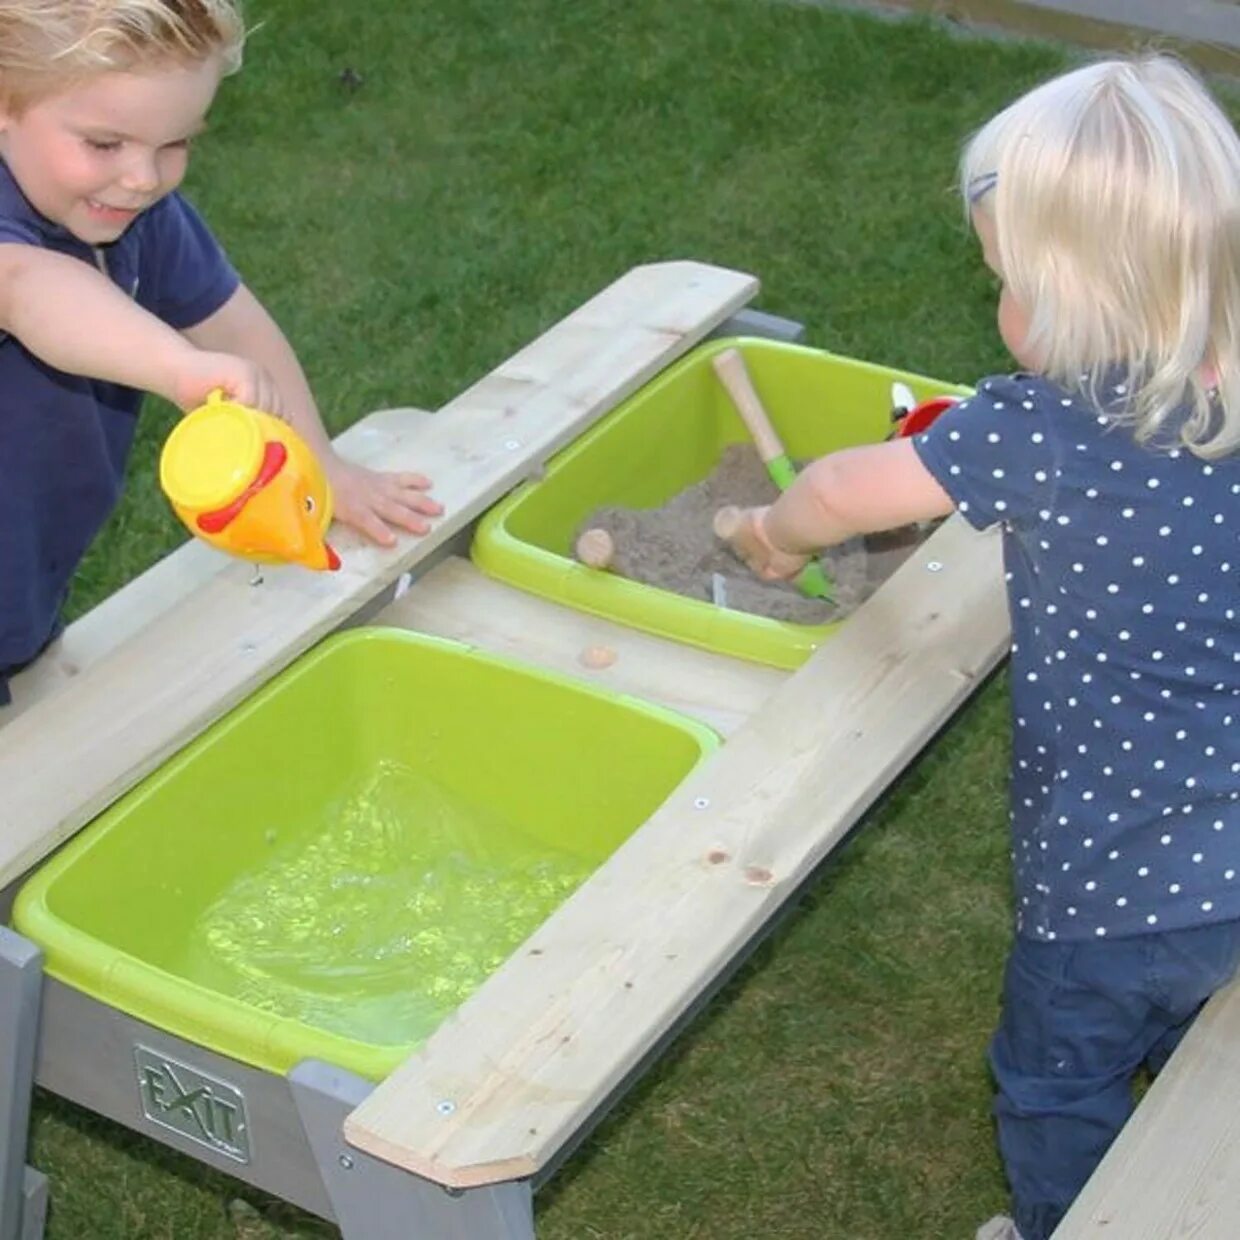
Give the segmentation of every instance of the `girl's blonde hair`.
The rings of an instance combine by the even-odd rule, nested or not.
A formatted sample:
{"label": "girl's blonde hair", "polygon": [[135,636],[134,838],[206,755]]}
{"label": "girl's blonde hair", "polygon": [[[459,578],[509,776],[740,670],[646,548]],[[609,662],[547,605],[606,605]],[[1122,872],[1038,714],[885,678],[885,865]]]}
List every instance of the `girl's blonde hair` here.
{"label": "girl's blonde hair", "polygon": [[1142,441],[1166,442],[1169,419],[1187,405],[1190,414],[1178,431],[1178,438],[1201,457],[1219,457],[1240,446],[1240,138],[1204,85],[1183,64],[1163,54],[1091,64],[1044,83],[999,113],[968,142],[961,161],[961,189],[971,210],[986,212],[993,220],[1003,280],[1029,317],[1027,345],[1049,377],[1076,386],[1084,378],[1093,392],[1118,365],[1126,373],[1134,431]]}
{"label": "girl's blonde hair", "polygon": [[0,107],[15,115],[32,103],[100,72],[130,70],[164,62],[194,62],[220,54],[226,73],[240,68],[245,30],[236,0],[0,0]]}

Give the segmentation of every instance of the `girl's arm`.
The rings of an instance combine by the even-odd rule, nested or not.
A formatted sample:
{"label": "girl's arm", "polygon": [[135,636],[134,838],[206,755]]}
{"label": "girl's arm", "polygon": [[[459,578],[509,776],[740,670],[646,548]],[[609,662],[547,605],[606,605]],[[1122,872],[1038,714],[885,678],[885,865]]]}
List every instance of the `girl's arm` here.
{"label": "girl's arm", "polygon": [[21,243],[0,242],[0,330],[11,334],[41,361],[66,373],[107,381],[158,394],[185,409],[201,403],[212,389],[223,389],[236,400],[262,407],[279,406],[279,394],[269,375],[256,362],[234,355],[202,351],[120,291],[100,273],[78,259]]}
{"label": "girl's arm", "polygon": [[771,506],[763,526],[771,543],[786,551],[809,552],[839,543],[855,535],[891,529],[910,523],[945,516],[954,510],[953,501],[922,463],[909,439],[899,439],[835,452],[813,462],[801,472],[793,486]]}
{"label": "girl's arm", "polygon": [[949,515],[955,508],[952,500],[921,462],[910,440],[899,439],[835,452],[814,461],[799,474],[793,485],[768,507],[742,510],[717,523],[717,528],[754,572],[768,579],[794,577],[812,553],[858,535]]}
{"label": "girl's arm", "polygon": [[391,525],[420,535],[430,529],[426,517],[440,514],[442,507],[425,493],[432,483],[419,473],[378,473],[342,460],[334,453],[308,382],[296,354],[276,322],[249,289],[242,285],[222,307],[183,334],[189,341],[203,349],[235,352],[257,363],[272,374],[282,397],[283,410],[291,425],[302,436],[323,465],[334,491],[336,516],[385,547],[396,543]]}

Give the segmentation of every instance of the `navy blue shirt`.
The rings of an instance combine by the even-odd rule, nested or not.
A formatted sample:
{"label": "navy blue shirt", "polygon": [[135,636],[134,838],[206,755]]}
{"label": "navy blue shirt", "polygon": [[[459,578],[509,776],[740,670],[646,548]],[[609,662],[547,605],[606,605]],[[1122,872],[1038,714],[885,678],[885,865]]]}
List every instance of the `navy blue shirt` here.
{"label": "navy blue shirt", "polygon": [[1012,627],[1013,754],[1011,812],[1018,933],[1044,941],[1087,940],[1173,930],[1240,917],[1240,596],[1240,453],[1210,463],[1185,450],[1143,447],[1114,416],[1127,397],[1122,383],[1107,384],[1101,409],[1088,397],[1034,376],[994,377],[912,442],[921,459],[974,527],[1001,526]]}
{"label": "navy blue shirt", "polygon": [[[0,701],[2,705],[4,673],[31,660],[55,634],[69,582],[87,548],[118,501],[143,394],[133,389],[64,373],[37,360],[16,338],[0,335]],[[192,207],[178,193],[171,194],[143,213],[115,243],[93,248],[39,214],[25,198],[6,166],[0,161],[0,242],[30,244],[78,258],[96,267],[139,304],[176,329],[194,326],[223,305],[238,287],[239,278]]]}

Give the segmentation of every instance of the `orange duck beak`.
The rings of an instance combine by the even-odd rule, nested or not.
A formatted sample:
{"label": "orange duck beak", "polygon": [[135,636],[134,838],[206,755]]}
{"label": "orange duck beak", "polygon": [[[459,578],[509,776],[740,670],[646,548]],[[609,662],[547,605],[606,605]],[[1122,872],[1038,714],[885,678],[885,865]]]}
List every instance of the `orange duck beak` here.
{"label": "orange duck beak", "polygon": [[288,467],[288,451],[281,442],[266,442],[261,468],[251,485],[230,504],[219,510],[199,514],[195,521],[199,529],[236,556],[259,562],[296,564],[316,571],[336,571],[341,563],[338,554],[324,539],[325,517],[330,520],[329,501],[323,485],[317,486]]}

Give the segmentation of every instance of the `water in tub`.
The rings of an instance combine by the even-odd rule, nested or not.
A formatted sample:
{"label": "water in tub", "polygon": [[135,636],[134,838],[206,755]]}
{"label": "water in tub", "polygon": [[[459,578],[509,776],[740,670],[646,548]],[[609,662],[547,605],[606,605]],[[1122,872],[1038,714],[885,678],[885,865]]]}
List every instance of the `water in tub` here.
{"label": "water in tub", "polygon": [[429,1035],[585,878],[596,864],[551,848],[409,768],[391,762],[382,764],[325,811],[321,823],[285,834],[278,823],[267,828],[267,863],[240,876],[206,908],[192,936],[186,976],[259,1008],[352,1039],[378,1045],[410,1045]]}

